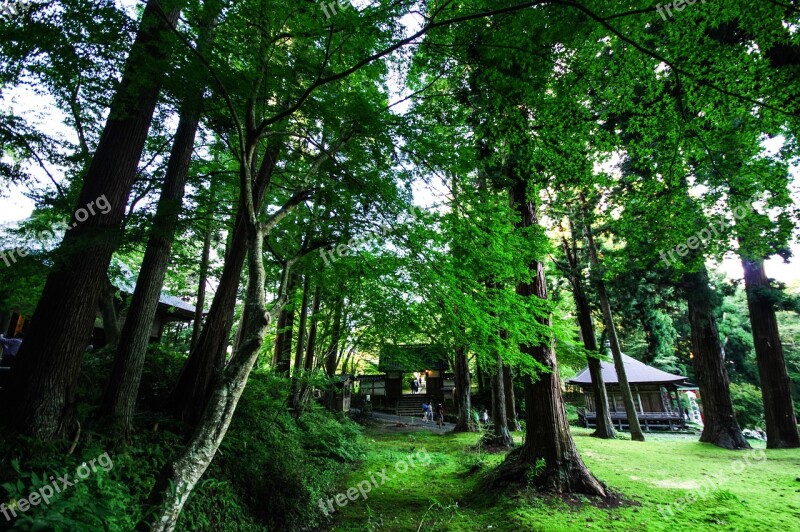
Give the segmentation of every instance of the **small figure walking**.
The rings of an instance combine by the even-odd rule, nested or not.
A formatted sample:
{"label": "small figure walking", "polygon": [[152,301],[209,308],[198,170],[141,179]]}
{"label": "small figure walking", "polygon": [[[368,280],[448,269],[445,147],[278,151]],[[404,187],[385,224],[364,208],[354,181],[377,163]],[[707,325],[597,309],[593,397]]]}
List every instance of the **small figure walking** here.
{"label": "small figure walking", "polygon": [[437,416],[436,417],[437,422],[437,426],[444,428],[444,415],[445,411],[443,406],[441,402],[437,404],[436,412]]}
{"label": "small figure walking", "polygon": [[417,394],[419,390],[419,383],[418,379],[415,378],[412,382],[411,386],[412,394]]}
{"label": "small figure walking", "polygon": [[487,408],[486,410],[485,408],[482,414],[481,419],[484,425],[488,425],[489,423],[489,416]]}
{"label": "small figure walking", "polygon": [[423,402],[422,405],[422,409],[423,413],[422,418],[423,418],[423,422],[428,422],[428,408],[429,408],[428,404],[427,404]]}

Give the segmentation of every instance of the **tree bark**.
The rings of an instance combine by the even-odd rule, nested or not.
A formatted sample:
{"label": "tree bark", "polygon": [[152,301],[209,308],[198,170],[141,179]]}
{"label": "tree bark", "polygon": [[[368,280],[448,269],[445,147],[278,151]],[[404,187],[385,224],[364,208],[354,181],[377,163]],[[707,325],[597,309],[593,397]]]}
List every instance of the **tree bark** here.
{"label": "tree bark", "polygon": [[[244,265],[247,249],[243,213],[238,210],[229,246],[226,254],[220,282],[195,349],[191,353],[181,373],[168,401],[168,407],[173,410],[179,419],[193,425],[202,413],[214,375],[221,370],[224,365],[229,338],[235,315],[235,309],[241,274]],[[272,146],[267,149],[254,187],[254,202],[256,210],[260,209],[263,202],[267,186],[273,174],[282,146]]]}
{"label": "tree bark", "polygon": [[132,299],[122,332],[112,372],[106,387],[100,410],[100,416],[110,416],[126,437],[130,434],[132,422],[153,321],[155,317],[171,255],[171,250],[185,189],[190,162],[200,118],[199,102],[202,98],[202,87],[183,107],[174,140],[155,216]]}
{"label": "tree bark", "polygon": [[760,380],[765,416],[768,448],[773,449],[800,447],[800,438],[783,349],[773,302],[769,297],[770,281],[765,273],[763,259],[751,260],[742,257],[746,293]]}
{"label": "tree bark", "polygon": [[571,216],[569,220],[573,239],[571,244],[564,238],[563,247],[567,261],[565,272],[570,282],[576,307],[577,320],[579,325],[581,339],[587,352],[587,365],[591,376],[596,416],[596,428],[592,435],[602,439],[611,439],[617,437],[610,414],[607,391],[604,380],[594,324],[591,308],[581,273],[581,266],[575,238],[578,232]]}
{"label": "tree bark", "polygon": [[455,356],[454,378],[455,382],[456,399],[458,410],[458,419],[453,432],[474,432],[476,429],[472,416],[471,393],[471,381],[466,348],[462,346],[457,349]]}
{"label": "tree bark", "polygon": [[611,439],[617,437],[611,419],[606,386],[604,381],[598,347],[589,302],[582,285],[582,280],[578,278],[573,278],[573,293],[576,304],[577,316],[585,349],[587,350],[587,363],[592,381],[592,389],[594,397],[596,416],[596,429],[592,436],[605,439]]}
{"label": "tree bark", "polygon": [[496,446],[510,448],[514,447],[514,443],[509,431],[506,404],[506,398],[504,382],[504,365],[501,357],[498,355],[496,369],[491,377],[492,393],[492,409],[493,431],[492,436],[487,438],[489,443]]}
{"label": "tree bark", "polygon": [[297,277],[294,275],[290,275],[290,285],[289,289],[290,299],[290,303],[284,306],[280,313],[278,320],[276,333],[275,348],[273,358],[273,364],[276,373],[280,375],[289,376],[291,365],[292,342],[294,334],[294,321],[295,313],[292,305],[293,295],[297,282]]}
{"label": "tree bark", "polygon": [[304,370],[309,371],[315,367],[314,363],[314,359],[318,326],[318,321],[321,302],[320,285],[315,286],[309,330],[304,363]]}
{"label": "tree bark", "polygon": [[151,524],[141,522],[137,528],[154,532],[170,531],[174,530],[182,509],[192,490],[212,461],[228,429],[237,405],[264,340],[269,323],[280,310],[286,300],[285,289],[286,275],[284,275],[282,294],[279,302],[271,312],[267,311],[264,296],[265,275],[262,257],[262,238],[255,226],[255,215],[251,212],[247,239],[249,280],[247,287],[245,321],[242,325],[245,329],[240,346],[224,370],[220,379],[215,382],[210,399],[204,409],[201,421],[185,449],[163,469],[159,480],[151,493],[150,502],[155,508],[156,520]]}
{"label": "tree bark", "polygon": [[704,427],[700,438],[701,442],[710,443],[726,449],[749,449],[750,445],[743,436],[735,415],[729,389],[729,379],[725,363],[724,350],[720,341],[714,311],[714,295],[709,287],[707,272],[704,268],[697,272],[686,274],[684,278],[684,291],[688,304],[692,346],[692,359],[700,391],[704,417]]}
{"label": "tree bark", "polygon": [[646,441],[640,425],[637,412],[623,362],[621,349],[613,318],[613,314],[603,278],[595,244],[585,199],[581,196],[584,213],[586,234],[590,259],[595,275],[595,285],[609,340],[620,390],[625,408],[632,441]]}
{"label": "tree bark", "polygon": [[510,366],[507,364],[503,364],[503,370],[504,388],[506,415],[509,430],[514,431],[520,431],[521,429],[517,416],[512,374]]}
{"label": "tree bark", "polygon": [[210,260],[210,252],[213,229],[210,221],[205,233],[199,271],[199,277],[196,308],[193,323],[193,328],[190,353],[196,348],[199,338],[202,326],[205,301],[206,287],[208,280],[208,275]]}
{"label": "tree bark", "polygon": [[[567,423],[556,357],[552,338],[537,346],[521,345],[519,349],[549,370],[539,375],[536,383],[527,375],[523,376],[524,381],[526,410],[525,445],[510,453],[503,464],[497,469],[494,482],[531,483],[543,490],[558,493],[580,493],[591,495],[607,496],[604,485],[596,479],[584,464],[576,448]],[[517,181],[511,192],[511,200],[522,216],[518,228],[526,228],[538,225],[538,218],[533,203],[527,200],[525,181]],[[531,264],[531,270],[536,273],[534,281],[517,285],[517,293],[525,297],[537,297],[543,300],[548,300],[546,279],[543,265],[539,261]],[[538,318],[539,322],[547,328],[551,328],[551,318],[547,316]]]}
{"label": "tree bark", "polygon": [[118,290],[110,281],[107,276],[104,280],[104,286],[101,293],[98,306],[102,317],[103,329],[107,346],[114,346],[118,345],[120,338],[120,331],[119,320],[116,307],[116,298]]}
{"label": "tree bark", "polygon": [[[13,412],[10,423],[22,433],[45,440],[68,435],[73,424],[77,383],[84,352],[93,327],[96,305],[116,243],[163,80],[168,67],[168,34],[177,21],[180,10],[176,3],[164,13],[160,2],[148,1],[118,89],[112,102],[107,121],[86,175],[70,225],[57,254],[54,266],[48,277],[32,320],[30,332],[20,351],[15,379],[6,396],[5,412]],[[95,214],[79,220],[76,213],[90,212],[89,205],[96,209]],[[102,197],[110,207],[104,214],[96,204]]]}

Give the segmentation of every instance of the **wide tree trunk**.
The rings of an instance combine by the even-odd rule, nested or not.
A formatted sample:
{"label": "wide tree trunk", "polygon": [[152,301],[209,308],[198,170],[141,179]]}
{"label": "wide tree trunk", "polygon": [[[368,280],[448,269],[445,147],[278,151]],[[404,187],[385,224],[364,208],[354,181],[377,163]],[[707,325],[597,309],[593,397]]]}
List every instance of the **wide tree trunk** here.
{"label": "wide tree trunk", "polygon": [[510,366],[504,363],[503,368],[504,390],[506,409],[506,414],[509,430],[513,431],[517,431],[521,430],[516,411],[516,402],[514,392],[513,380]]}
{"label": "wide tree trunk", "polygon": [[[561,389],[558,367],[552,340],[548,340],[537,346],[521,345],[520,350],[548,369],[534,383],[528,374],[523,376],[524,382],[526,411],[525,444],[517,450],[511,452],[495,473],[495,482],[531,483],[543,490],[558,493],[580,493],[591,495],[606,496],[605,486],[596,479],[584,464],[575,446],[567,421]],[[520,229],[538,225],[538,218],[533,203],[527,200],[526,189],[527,182],[516,182],[511,193],[511,200],[521,214]],[[536,277],[529,283],[520,283],[517,287],[517,293],[525,297],[537,297],[543,300],[548,298],[544,267],[539,261],[530,266]],[[551,327],[551,320],[549,316],[538,319],[542,326]]]}
{"label": "wide tree trunk", "polygon": [[[107,121],[84,180],[73,217],[46,282],[31,323],[31,329],[21,349],[15,378],[3,403],[15,428],[25,434],[47,440],[68,434],[73,424],[77,383],[84,352],[93,328],[96,305],[117,240],[162,83],[169,65],[168,56],[170,27],[176,23],[180,10],[177,3],[148,1],[118,89],[112,102]],[[96,203],[101,197],[110,207],[104,214]],[[88,213],[83,220],[77,219],[77,213]]]}
{"label": "wide tree trunk", "polygon": [[130,433],[134,411],[152,327],[171,256],[171,250],[185,189],[189,166],[200,118],[199,101],[202,97],[202,87],[183,108],[174,140],[158,205],[132,299],[122,332],[112,372],[106,387],[99,415],[111,417],[126,436]]}
{"label": "wide tree trunk", "polygon": [[104,286],[100,296],[98,305],[102,319],[105,342],[107,346],[114,346],[118,345],[121,333],[116,305],[116,297],[119,291],[110,281],[107,277],[104,280]]}
{"label": "wide tree trunk", "polygon": [[582,196],[586,235],[590,260],[594,271],[594,281],[607,332],[611,350],[618,379],[618,383],[626,411],[626,415],[632,440],[637,441],[646,441],[640,425],[637,412],[623,362],[621,349],[614,322],[613,314],[603,278],[586,204],[585,200]]}
{"label": "wide tree trunk", "polygon": [[458,419],[453,432],[471,432],[476,430],[472,416],[471,393],[471,380],[467,355],[466,348],[462,346],[457,349],[455,356],[454,379],[457,406],[458,410]]}
{"label": "wide tree trunk", "polygon": [[[174,411],[179,419],[193,425],[202,413],[212,381],[224,365],[230,333],[235,316],[235,310],[241,274],[247,252],[247,248],[243,214],[238,210],[229,246],[225,257],[223,270],[217,290],[195,349],[191,352],[168,401],[169,408]],[[260,209],[264,199],[266,188],[275,169],[282,146],[272,146],[267,149],[254,186],[254,202],[256,210]]]}
{"label": "wide tree trunk", "polygon": [[487,443],[497,446],[509,448],[513,447],[514,443],[509,431],[506,404],[506,400],[504,376],[504,365],[501,357],[498,355],[496,368],[491,377],[492,397],[492,409],[493,431],[491,436],[486,436]]}
{"label": "wide tree trunk", "polygon": [[684,277],[684,292],[687,299],[691,334],[693,363],[700,390],[704,417],[704,427],[700,438],[701,442],[710,443],[726,449],[749,449],[750,445],[743,436],[735,415],[729,389],[729,379],[725,363],[724,351],[720,341],[714,312],[715,306],[714,302],[715,296],[710,289],[706,270],[704,268],[694,273],[687,273]]}
{"label": "wide tree trunk", "polygon": [[772,288],[764,269],[763,259],[751,260],[742,258],[749,313],[759,373],[765,416],[768,448],[772,449],[800,447],[800,439],[785,358],[780,337],[774,305],[769,293]]}

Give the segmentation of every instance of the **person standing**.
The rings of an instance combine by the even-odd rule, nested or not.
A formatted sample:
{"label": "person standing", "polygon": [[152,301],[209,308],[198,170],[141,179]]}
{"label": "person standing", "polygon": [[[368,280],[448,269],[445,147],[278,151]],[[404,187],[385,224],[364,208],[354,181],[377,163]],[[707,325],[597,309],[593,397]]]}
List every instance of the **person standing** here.
{"label": "person standing", "polygon": [[436,414],[437,426],[444,428],[444,415],[445,411],[442,403],[438,403],[436,409]]}
{"label": "person standing", "polygon": [[482,421],[484,425],[484,426],[488,426],[489,422],[489,417],[487,408],[486,410],[485,408],[482,414]]}

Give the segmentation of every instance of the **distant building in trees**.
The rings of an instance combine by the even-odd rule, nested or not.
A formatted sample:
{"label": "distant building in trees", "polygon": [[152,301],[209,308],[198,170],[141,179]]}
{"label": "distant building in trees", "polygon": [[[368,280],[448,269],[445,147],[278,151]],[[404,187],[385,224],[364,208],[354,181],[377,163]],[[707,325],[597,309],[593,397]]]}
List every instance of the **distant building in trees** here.
{"label": "distant building in trees", "polygon": [[[631,387],[640,424],[647,430],[672,430],[678,428],[685,428],[684,414],[679,397],[679,390],[697,390],[692,387],[682,386],[688,379],[684,376],[670,374],[645,364],[629,356],[623,354],[622,356],[627,377]],[[609,406],[612,422],[621,430],[628,429],[628,421],[616,371],[613,363],[602,361],[601,365],[608,396]],[[595,426],[597,416],[591,384],[591,376],[588,367],[566,383],[582,388],[585,400],[585,408],[578,408],[580,422],[589,429]]]}

